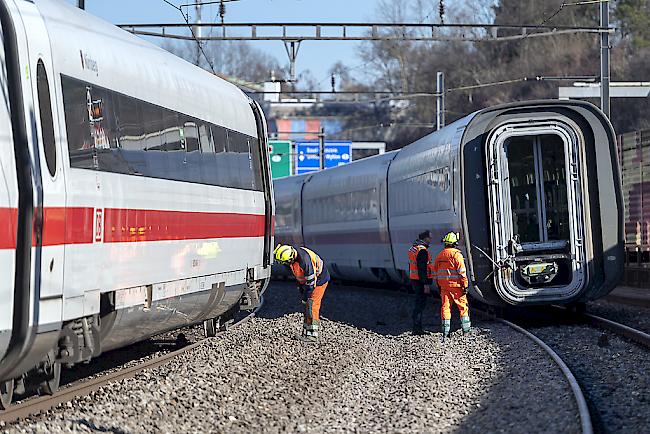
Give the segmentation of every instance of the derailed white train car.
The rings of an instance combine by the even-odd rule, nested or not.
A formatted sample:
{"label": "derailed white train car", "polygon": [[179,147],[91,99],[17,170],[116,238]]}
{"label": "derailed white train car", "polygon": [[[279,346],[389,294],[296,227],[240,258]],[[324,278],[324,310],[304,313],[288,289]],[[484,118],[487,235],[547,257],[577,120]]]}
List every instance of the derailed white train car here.
{"label": "derailed white train car", "polygon": [[269,278],[272,250],[273,206],[264,117],[258,105],[232,85],[132,35],[58,0],[0,0],[0,22],[4,46],[0,53],[4,104],[0,105],[0,219],[0,368],[1,406],[9,405],[14,386],[21,390],[25,379],[34,379],[45,393],[57,389],[61,366],[89,360],[104,351],[141,340],[156,333],[203,321],[208,334],[215,333],[216,320],[239,308],[254,308]]}
{"label": "derailed white train car", "polygon": [[347,280],[406,283],[408,265],[406,252],[419,232],[428,229],[435,235],[430,251],[435,255],[442,246],[436,242],[448,231],[461,231],[461,248],[466,255],[472,296],[492,305],[561,304],[579,303],[605,296],[619,282],[623,269],[622,202],[614,132],[609,122],[595,106],[581,102],[536,101],[503,105],[476,112],[395,152],[298,178],[279,179],[274,181],[279,222],[285,222],[283,212],[299,213],[302,218],[276,227],[277,241],[301,242],[323,253],[335,277]]}

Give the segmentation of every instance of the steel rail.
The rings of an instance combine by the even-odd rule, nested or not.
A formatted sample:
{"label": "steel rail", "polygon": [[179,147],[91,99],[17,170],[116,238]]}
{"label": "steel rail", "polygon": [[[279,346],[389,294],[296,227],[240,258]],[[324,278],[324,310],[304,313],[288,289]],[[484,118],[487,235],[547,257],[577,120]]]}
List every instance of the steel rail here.
{"label": "steel rail", "polygon": [[[577,319],[581,319],[588,324],[599,328],[608,330],[627,338],[646,348],[650,348],[650,335],[634,328],[606,318],[593,314],[583,312],[578,314]],[[563,306],[553,305],[552,307],[565,313],[568,309]]]}
{"label": "steel rail", "polygon": [[[581,430],[582,434],[593,434],[594,431],[589,410],[586,399],[578,382],[568,366],[556,352],[541,339],[531,332],[509,321],[499,318],[491,318],[510,327],[529,338],[546,352],[561,370],[571,389],[578,407],[581,424]],[[479,309],[473,308],[473,312],[478,312],[487,317],[492,317],[488,313]]]}
{"label": "steel rail", "polygon": [[580,315],[590,324],[597,327],[609,330],[615,333],[625,337],[647,348],[650,348],[650,334],[641,331],[617,322],[593,314],[583,313]]}
{"label": "steel rail", "polygon": [[[6,410],[0,412],[0,421],[10,423],[50,409],[62,403],[70,401],[78,397],[86,396],[105,386],[109,383],[133,377],[147,369],[153,369],[165,365],[177,357],[197,347],[212,338],[205,338],[174,351],[145,361],[137,365],[111,372],[92,379],[76,382],[62,389],[53,395],[27,399],[22,403],[11,406]],[[218,333],[217,336],[245,323],[255,316],[259,309],[263,306],[264,300],[262,296],[258,307],[235,324]]]}

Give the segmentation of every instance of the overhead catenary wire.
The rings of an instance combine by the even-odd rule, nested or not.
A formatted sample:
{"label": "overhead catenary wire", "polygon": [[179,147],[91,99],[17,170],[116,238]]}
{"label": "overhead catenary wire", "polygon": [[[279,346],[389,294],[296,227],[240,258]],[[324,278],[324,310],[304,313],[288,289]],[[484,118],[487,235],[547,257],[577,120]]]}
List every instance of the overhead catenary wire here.
{"label": "overhead catenary wire", "polygon": [[209,58],[205,52],[203,47],[201,43],[196,36],[193,28],[189,21],[188,16],[182,11],[182,6],[177,6],[168,0],[162,0],[162,1],[175,9],[179,11],[183,18],[192,35],[192,39],[196,42],[201,53],[205,59],[212,73],[216,75],[216,71],[213,63]]}
{"label": "overhead catenary wire", "polygon": [[[579,6],[593,4],[607,3],[611,0],[584,0],[571,2],[564,0],[560,5],[558,9],[554,11],[554,12],[544,19],[542,21],[538,26],[544,26],[552,19],[562,12],[563,9],[568,6]],[[531,33],[527,33],[524,38],[524,39],[528,37]]]}

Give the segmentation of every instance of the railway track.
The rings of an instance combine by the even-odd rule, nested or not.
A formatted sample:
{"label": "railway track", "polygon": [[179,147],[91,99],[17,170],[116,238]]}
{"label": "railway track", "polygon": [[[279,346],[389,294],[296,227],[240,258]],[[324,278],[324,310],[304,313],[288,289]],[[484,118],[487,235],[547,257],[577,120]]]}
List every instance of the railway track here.
{"label": "railway track", "polygon": [[[70,401],[78,397],[86,396],[98,390],[109,383],[133,377],[147,369],[152,369],[162,366],[197,347],[210,338],[204,338],[198,341],[183,347],[175,351],[160,355],[144,361],[137,365],[115,370],[91,379],[83,379],[72,383],[52,395],[29,398],[22,402],[14,405],[8,409],[0,412],[0,422],[10,423],[49,410],[60,404]],[[250,320],[264,304],[263,296],[260,303],[256,309],[229,327],[224,328],[217,336]]]}
{"label": "railway track", "polygon": [[[603,333],[593,341],[578,340],[579,346],[588,347],[591,359],[585,361],[584,348],[580,349],[571,343],[572,330],[580,329],[580,325],[588,325],[588,329],[608,330],[629,343],[632,342],[640,347],[635,350],[614,349],[614,354],[628,351],[643,352],[650,347],[650,335],[644,332],[604,317],[588,313],[579,313],[571,312],[571,317],[567,308],[560,306],[551,306],[552,317],[562,323],[548,324],[548,314],[538,316],[539,312],[532,311],[532,316],[515,319],[511,322],[475,308],[474,311],[514,328],[530,337],[547,352],[551,351],[556,356],[550,356],[557,362],[559,358],[567,369],[561,368],[570,384],[579,407],[583,433],[588,432],[616,432],[610,426],[608,419],[613,414],[619,414],[617,409],[612,410],[612,406],[621,405],[607,390],[603,391],[602,383],[607,385],[605,389],[617,389],[629,386],[631,376],[636,374],[632,368],[622,368],[622,378],[613,373],[607,363],[607,359],[613,356],[604,349],[610,346],[609,338]],[[571,381],[565,371],[571,372]],[[639,424],[638,431],[645,431]],[[597,338],[598,346],[592,346]],[[580,389],[582,398],[576,393]],[[594,422],[587,422],[588,417]],[[640,423],[645,424],[647,420]]]}
{"label": "railway track", "polygon": [[582,434],[593,434],[594,432],[590,411],[584,394],[575,376],[565,361],[545,342],[533,333],[514,323],[504,319],[495,317],[484,311],[474,308],[472,312],[476,312],[485,317],[490,318],[511,328],[524,335],[534,342],[548,354],[549,356],[560,369],[572,392],[578,409]]}
{"label": "railway track", "polygon": [[635,342],[636,343],[646,348],[650,348],[650,335],[634,328],[606,318],[596,315],[588,313],[582,313],[581,317],[586,323],[599,328],[608,330]]}

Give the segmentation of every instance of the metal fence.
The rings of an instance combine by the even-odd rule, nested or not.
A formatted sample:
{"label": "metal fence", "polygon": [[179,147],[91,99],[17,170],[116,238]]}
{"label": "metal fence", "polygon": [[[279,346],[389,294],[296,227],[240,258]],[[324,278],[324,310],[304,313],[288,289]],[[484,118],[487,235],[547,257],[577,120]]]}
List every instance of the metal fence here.
{"label": "metal fence", "polygon": [[650,279],[650,130],[641,130],[618,136],[618,152],[621,171],[621,178],[624,206],[624,221],[626,252],[626,269],[624,283],[628,285],[648,287]]}

